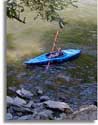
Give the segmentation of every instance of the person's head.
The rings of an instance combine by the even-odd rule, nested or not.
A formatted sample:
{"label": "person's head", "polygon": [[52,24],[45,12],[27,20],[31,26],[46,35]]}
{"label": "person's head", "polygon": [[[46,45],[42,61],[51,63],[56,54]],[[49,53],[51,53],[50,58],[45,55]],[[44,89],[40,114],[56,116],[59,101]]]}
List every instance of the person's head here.
{"label": "person's head", "polygon": [[61,48],[58,48],[59,53],[61,50]]}

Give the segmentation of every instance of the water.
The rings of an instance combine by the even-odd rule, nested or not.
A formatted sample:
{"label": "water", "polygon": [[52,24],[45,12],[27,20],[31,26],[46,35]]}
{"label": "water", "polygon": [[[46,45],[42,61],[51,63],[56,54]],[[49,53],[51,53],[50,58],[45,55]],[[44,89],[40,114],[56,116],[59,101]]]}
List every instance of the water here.
{"label": "water", "polygon": [[[42,95],[46,95],[49,96],[51,100],[57,100],[66,102],[75,110],[79,108],[80,106],[89,104],[93,104],[94,101],[96,101],[97,92],[96,89],[97,88],[96,81],[96,57],[92,56],[93,55],[81,54],[81,56],[75,60],[56,65],[50,65],[49,71],[45,72],[45,67],[47,66],[34,66],[31,68],[27,68],[22,65],[21,64],[21,68],[16,68],[15,65],[8,66],[8,77],[7,75],[8,81],[8,87],[11,86],[16,86],[19,88],[23,88],[28,89],[28,90],[33,92],[36,95],[35,90],[36,87],[40,87],[43,90],[44,94]],[[34,100],[39,100],[39,96],[34,96]]]}

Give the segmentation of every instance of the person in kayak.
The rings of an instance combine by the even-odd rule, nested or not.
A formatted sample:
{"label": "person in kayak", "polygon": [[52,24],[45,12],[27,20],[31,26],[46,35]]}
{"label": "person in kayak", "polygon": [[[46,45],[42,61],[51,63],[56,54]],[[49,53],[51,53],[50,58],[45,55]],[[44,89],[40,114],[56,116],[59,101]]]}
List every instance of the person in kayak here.
{"label": "person in kayak", "polygon": [[58,57],[63,55],[63,53],[61,49],[62,48],[58,48],[56,52],[52,53],[49,54],[48,58],[53,58]]}

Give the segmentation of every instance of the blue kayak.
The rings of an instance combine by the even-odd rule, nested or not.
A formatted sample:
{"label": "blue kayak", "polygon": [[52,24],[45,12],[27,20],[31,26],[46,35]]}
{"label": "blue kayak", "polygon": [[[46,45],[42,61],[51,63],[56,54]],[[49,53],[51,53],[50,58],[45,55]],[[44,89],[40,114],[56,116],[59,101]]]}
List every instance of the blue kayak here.
{"label": "blue kayak", "polygon": [[24,64],[31,65],[31,64],[35,64],[39,65],[42,64],[40,65],[45,64],[49,63],[47,62],[54,63],[60,63],[71,60],[71,59],[75,59],[76,58],[80,55],[81,51],[78,49],[65,49],[67,50],[62,50],[63,54],[60,56],[52,58],[49,58],[49,54],[51,53],[46,53],[36,57],[30,59],[24,62]]}

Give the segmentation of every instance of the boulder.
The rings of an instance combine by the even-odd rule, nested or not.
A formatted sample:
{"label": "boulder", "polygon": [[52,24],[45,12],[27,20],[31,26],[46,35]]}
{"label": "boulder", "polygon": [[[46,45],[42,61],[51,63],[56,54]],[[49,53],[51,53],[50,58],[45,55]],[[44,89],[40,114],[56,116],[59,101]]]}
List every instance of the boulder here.
{"label": "boulder", "polygon": [[14,102],[13,98],[9,96],[7,96],[6,99],[7,105],[12,105]]}
{"label": "boulder", "polygon": [[42,89],[39,87],[34,88],[36,89],[36,93],[39,95],[42,95],[43,93]]}
{"label": "boulder", "polygon": [[23,106],[29,108],[33,108],[34,106],[34,102],[33,101],[29,101],[29,103]]}
{"label": "boulder", "polygon": [[49,100],[49,97],[47,96],[41,96],[40,99],[41,102]]}
{"label": "boulder", "polygon": [[86,106],[83,108],[84,107],[80,108],[80,110],[79,111],[75,111],[72,115],[72,120],[87,120],[85,121],[89,120],[87,121],[91,120],[89,121],[97,120],[97,107],[94,105],[88,105],[90,106]]}
{"label": "boulder", "polygon": [[62,113],[58,116],[60,117],[54,117],[54,120],[63,120],[67,119],[68,121],[67,116],[65,113]]}
{"label": "boulder", "polygon": [[13,103],[13,105],[20,106],[24,105],[25,103],[26,105],[26,101],[25,100],[18,97],[15,97]]}
{"label": "boulder", "polygon": [[6,116],[6,120],[12,120],[13,117],[11,113],[7,113]]}
{"label": "boulder", "polygon": [[18,107],[20,106],[16,107],[15,106],[13,107],[12,107],[15,112],[16,113],[20,112],[21,113],[29,114],[33,114],[33,111],[29,108],[27,108],[22,106]]}
{"label": "boulder", "polygon": [[40,120],[45,120],[52,119],[53,115],[53,111],[49,110],[44,110],[38,113],[39,117],[40,115]]}
{"label": "boulder", "polygon": [[56,109],[64,112],[64,110],[67,114],[68,113],[72,112],[72,110],[68,104],[63,102],[55,101],[47,100],[49,101],[45,101],[44,104],[47,108],[54,109]]}
{"label": "boulder", "polygon": [[33,93],[29,92],[31,91],[25,90],[23,87],[21,90],[17,90],[16,93],[21,97],[29,99],[32,99],[33,95]]}
{"label": "boulder", "polygon": [[22,116],[17,119],[18,120],[33,120],[33,116],[31,115],[24,115],[26,116]]}

